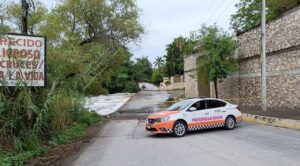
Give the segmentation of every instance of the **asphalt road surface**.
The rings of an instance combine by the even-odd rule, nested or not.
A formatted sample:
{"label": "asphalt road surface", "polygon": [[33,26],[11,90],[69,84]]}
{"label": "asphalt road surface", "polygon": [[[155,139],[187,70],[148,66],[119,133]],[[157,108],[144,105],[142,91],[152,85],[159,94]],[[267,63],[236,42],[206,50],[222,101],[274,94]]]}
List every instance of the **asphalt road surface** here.
{"label": "asphalt road surface", "polygon": [[[221,165],[224,166],[275,166],[279,165],[286,166],[300,166],[300,131],[246,123],[242,123],[233,130],[215,129],[196,132],[191,133],[181,138],[175,138],[171,136],[161,135],[153,135],[145,133],[144,118],[123,118],[119,119],[117,118],[107,123],[94,139],[88,147],[84,148],[81,152],[69,159],[67,165],[84,166],[207,166]],[[129,102],[135,103],[139,100],[143,100],[143,96],[138,97]],[[133,113],[138,114],[138,110]]]}

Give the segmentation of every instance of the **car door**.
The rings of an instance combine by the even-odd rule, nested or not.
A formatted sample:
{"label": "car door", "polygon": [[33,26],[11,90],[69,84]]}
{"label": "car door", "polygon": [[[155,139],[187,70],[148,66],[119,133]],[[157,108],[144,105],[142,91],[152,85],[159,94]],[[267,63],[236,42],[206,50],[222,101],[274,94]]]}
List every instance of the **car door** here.
{"label": "car door", "polygon": [[[204,127],[209,119],[210,121],[210,115],[211,117],[209,110],[206,109],[206,105],[205,100],[195,102],[191,107],[182,115],[186,117],[188,124],[188,125],[189,130],[196,130],[204,128]],[[189,110],[192,108],[196,108],[196,110]]]}
{"label": "car door", "polygon": [[219,108],[220,112],[217,112],[216,115],[218,115],[222,116],[222,120],[223,118],[224,122],[228,114],[228,108],[226,107],[227,103],[219,100],[215,100],[219,103],[217,105],[219,106],[216,108]]}
{"label": "car door", "polygon": [[208,99],[207,101],[206,99],[207,110],[210,114],[211,116],[212,114],[212,121],[216,123],[216,124],[223,123],[224,123],[224,121],[226,117],[226,107],[225,109],[226,103],[221,101],[212,99]]}

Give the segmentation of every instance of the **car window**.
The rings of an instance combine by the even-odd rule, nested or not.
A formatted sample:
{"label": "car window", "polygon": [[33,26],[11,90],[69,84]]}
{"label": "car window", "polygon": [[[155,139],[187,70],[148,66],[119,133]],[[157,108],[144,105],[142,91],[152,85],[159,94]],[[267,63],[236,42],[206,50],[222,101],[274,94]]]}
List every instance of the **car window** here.
{"label": "car window", "polygon": [[207,108],[208,109],[222,107],[226,106],[226,103],[218,100],[206,100]]}
{"label": "car window", "polygon": [[192,104],[192,101],[190,100],[185,100],[181,101],[177,103],[174,104],[168,108],[167,107],[167,111],[179,111],[183,110],[188,107],[188,106]]}
{"label": "car window", "polygon": [[224,107],[228,104],[226,103],[221,101],[217,101],[219,102],[221,107]]}
{"label": "car window", "polygon": [[198,110],[202,110],[206,109],[205,101],[203,100],[201,101],[199,101],[193,104],[191,107],[195,107],[197,111]]}

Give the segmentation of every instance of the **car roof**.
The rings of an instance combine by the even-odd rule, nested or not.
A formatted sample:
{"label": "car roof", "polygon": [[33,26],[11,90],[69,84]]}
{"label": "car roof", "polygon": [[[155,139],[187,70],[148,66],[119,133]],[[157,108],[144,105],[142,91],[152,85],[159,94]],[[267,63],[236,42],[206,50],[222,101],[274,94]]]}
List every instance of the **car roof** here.
{"label": "car roof", "polygon": [[200,100],[200,98],[192,98],[190,99],[185,99],[185,101],[195,101],[195,102]]}
{"label": "car roof", "polygon": [[198,97],[196,98],[190,98],[185,100],[187,100],[197,102],[195,101],[208,100],[217,100],[222,101],[227,103],[229,103],[225,101],[220,99],[214,98],[206,98]]}

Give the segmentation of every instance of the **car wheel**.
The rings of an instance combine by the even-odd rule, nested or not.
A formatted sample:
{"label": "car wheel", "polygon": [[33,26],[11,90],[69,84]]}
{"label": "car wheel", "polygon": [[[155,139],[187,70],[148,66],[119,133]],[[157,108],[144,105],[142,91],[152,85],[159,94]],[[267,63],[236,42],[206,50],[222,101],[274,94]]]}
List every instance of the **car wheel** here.
{"label": "car wheel", "polygon": [[230,130],[234,128],[236,124],[234,117],[230,116],[226,118],[225,123],[225,128]]}
{"label": "car wheel", "polygon": [[185,135],[187,131],[187,127],[185,123],[181,121],[176,121],[173,127],[173,135],[177,137],[181,137]]}

